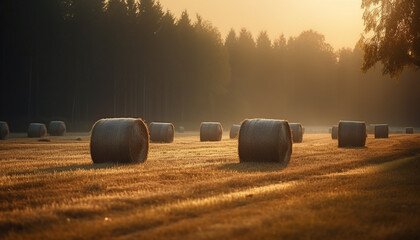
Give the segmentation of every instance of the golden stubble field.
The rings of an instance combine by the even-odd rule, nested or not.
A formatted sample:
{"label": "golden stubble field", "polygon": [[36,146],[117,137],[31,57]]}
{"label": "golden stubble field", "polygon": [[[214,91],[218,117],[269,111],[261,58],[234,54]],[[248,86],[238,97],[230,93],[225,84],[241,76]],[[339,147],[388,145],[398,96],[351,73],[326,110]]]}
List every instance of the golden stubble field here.
{"label": "golden stubble field", "polygon": [[370,135],[365,148],[338,148],[336,139],[332,141],[329,134],[305,134],[303,144],[294,144],[291,161],[287,168],[281,170],[277,164],[240,164],[237,152],[237,140],[229,140],[226,133],[222,142],[199,142],[198,133],[177,134],[173,144],[151,144],[148,159],[144,164],[130,165],[92,164],[89,151],[89,138],[86,134],[76,141],[77,136],[49,137],[50,142],[41,142],[37,139],[15,138],[0,142],[0,238],[11,239],[245,239],[420,239],[420,135],[390,135],[390,139],[375,139]]}

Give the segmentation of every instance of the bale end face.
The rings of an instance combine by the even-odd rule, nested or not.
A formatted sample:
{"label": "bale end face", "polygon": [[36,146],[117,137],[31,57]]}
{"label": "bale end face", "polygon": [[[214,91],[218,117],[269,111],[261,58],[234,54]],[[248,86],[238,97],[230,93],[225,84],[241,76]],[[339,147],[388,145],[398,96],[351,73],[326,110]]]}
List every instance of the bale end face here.
{"label": "bale end face", "polygon": [[5,140],[7,139],[10,132],[9,127],[7,122],[0,121],[0,140]]}
{"label": "bale end face", "polygon": [[220,122],[202,122],[200,128],[200,141],[221,141],[223,133],[223,128]]}
{"label": "bale end face", "polygon": [[292,137],[290,127],[287,121],[266,119],[246,119],[241,125],[238,140],[238,150],[240,162],[276,162],[281,164],[285,167],[289,163],[292,152]]}
{"label": "bale end face", "polygon": [[92,128],[91,133],[90,146],[91,156],[93,163],[141,163],[146,161],[149,148],[149,133],[146,125],[141,119],[129,118],[115,118],[113,119],[102,119],[96,122]]}
{"label": "bale end face", "polygon": [[338,146],[341,147],[361,147],[365,146],[367,134],[366,133],[366,126],[365,122],[347,121],[340,121],[338,127]]}
{"label": "bale end face", "polygon": [[380,125],[375,125],[374,128],[374,132],[375,138],[388,138],[389,134],[389,128],[387,124],[378,124]]}

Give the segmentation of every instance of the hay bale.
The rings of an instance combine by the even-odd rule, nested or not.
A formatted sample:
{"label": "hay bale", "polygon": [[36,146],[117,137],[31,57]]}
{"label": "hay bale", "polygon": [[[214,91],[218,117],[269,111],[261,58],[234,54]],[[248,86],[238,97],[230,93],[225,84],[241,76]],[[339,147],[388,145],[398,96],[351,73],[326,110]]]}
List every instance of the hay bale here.
{"label": "hay bale", "polygon": [[240,162],[276,162],[285,166],[289,163],[292,150],[292,137],[290,127],[287,121],[266,119],[249,119],[242,122],[238,139],[238,150]]}
{"label": "hay bale", "polygon": [[184,133],[185,132],[185,128],[183,126],[179,126],[178,129],[179,134],[180,133]]}
{"label": "hay bale", "polygon": [[374,126],[374,132],[375,138],[388,138],[389,133],[389,129],[388,124],[378,124]]}
{"label": "hay bale", "polygon": [[331,135],[332,139],[338,139],[338,125],[334,125],[331,130]]}
{"label": "hay bale", "polygon": [[102,119],[97,121],[93,126],[91,131],[90,148],[91,156],[93,163],[139,163],[144,162],[147,158],[149,147],[149,133],[146,125],[140,118],[115,118],[113,119]]}
{"label": "hay bale", "polygon": [[8,136],[10,132],[9,127],[7,122],[0,121],[0,140],[4,140],[7,139]]}
{"label": "hay bale", "polygon": [[200,141],[221,141],[223,132],[223,130],[222,126],[220,122],[202,122],[200,128]]}
{"label": "hay bale", "polygon": [[173,142],[174,138],[174,125],[171,123],[166,123],[152,122],[149,126],[149,128],[150,140],[154,142],[171,143]]}
{"label": "hay bale", "polygon": [[367,134],[366,133],[366,126],[365,122],[349,121],[340,121],[338,127],[338,146],[341,147],[361,147],[365,146]]}
{"label": "hay bale", "polygon": [[299,123],[289,123],[289,125],[291,129],[293,142],[296,143],[301,143],[303,140],[303,129],[301,124]]}
{"label": "hay bale", "polygon": [[332,131],[332,128],[329,128],[328,130],[328,134],[329,132],[331,135]]}
{"label": "hay bale", "polygon": [[33,138],[45,137],[47,134],[47,129],[45,125],[46,124],[40,123],[30,123],[28,129],[28,137]]}
{"label": "hay bale", "polygon": [[237,125],[235,124],[231,127],[230,132],[230,139],[234,139],[238,137],[239,132],[240,128],[240,125]]}
{"label": "hay bale", "polygon": [[412,127],[406,127],[406,134],[414,134],[414,128]]}
{"label": "hay bale", "polygon": [[66,131],[66,124],[62,121],[51,121],[48,128],[48,131],[51,136],[63,136]]}

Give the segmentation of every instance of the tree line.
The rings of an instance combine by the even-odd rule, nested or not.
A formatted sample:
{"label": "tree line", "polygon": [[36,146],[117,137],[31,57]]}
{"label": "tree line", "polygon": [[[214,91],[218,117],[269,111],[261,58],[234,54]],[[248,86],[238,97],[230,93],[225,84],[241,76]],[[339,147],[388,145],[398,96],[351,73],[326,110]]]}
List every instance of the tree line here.
{"label": "tree line", "polygon": [[87,130],[96,119],[107,117],[140,117],[148,121],[166,121],[197,129],[201,121],[221,121],[227,124],[236,123],[245,118],[255,117],[278,118],[310,124],[332,124],[341,119],[355,119],[403,124],[419,124],[420,118],[417,110],[420,104],[419,81],[410,80],[419,77],[418,72],[406,71],[398,82],[386,79],[377,71],[370,71],[366,74],[361,74],[362,54],[360,48],[334,50],[326,41],[324,35],[312,30],[304,31],[298,36],[287,39],[282,35],[272,41],[264,30],[255,38],[245,27],[239,31],[232,30],[224,39],[217,28],[198,15],[191,17],[185,10],[178,19],[154,0],[19,0],[4,0],[0,2],[1,20],[1,104],[0,119],[10,122],[12,130],[24,130],[28,122],[38,121],[65,120],[72,130]]}

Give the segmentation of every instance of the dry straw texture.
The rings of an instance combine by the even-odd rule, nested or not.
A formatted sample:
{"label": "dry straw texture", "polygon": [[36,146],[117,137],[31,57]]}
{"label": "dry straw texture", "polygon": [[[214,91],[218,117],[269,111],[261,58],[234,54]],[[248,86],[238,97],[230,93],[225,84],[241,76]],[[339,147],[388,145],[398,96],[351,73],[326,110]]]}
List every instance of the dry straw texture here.
{"label": "dry straw texture", "polygon": [[389,133],[389,129],[388,124],[379,124],[374,126],[374,130],[375,138],[388,138]]}
{"label": "dry straw texture", "polygon": [[238,137],[239,132],[240,128],[240,125],[233,125],[230,130],[230,139],[234,139]]}
{"label": "dry straw texture", "polygon": [[238,149],[240,162],[277,162],[281,164],[285,167],[289,163],[292,150],[292,139],[290,127],[287,121],[264,119],[248,119],[243,122],[240,129],[238,143]]}
{"label": "dry straw texture", "polygon": [[172,143],[174,139],[174,125],[171,123],[166,123],[152,122],[149,126],[149,128],[150,140],[154,142]]}
{"label": "dry straw texture", "polygon": [[301,124],[299,123],[290,123],[289,125],[291,129],[292,133],[293,142],[297,143],[301,143],[303,140],[303,128]]}
{"label": "dry straw texture", "polygon": [[200,128],[200,141],[221,141],[223,133],[223,129],[222,126],[220,122],[202,122]]}
{"label": "dry straw texture", "polygon": [[341,121],[339,122],[338,131],[338,146],[341,147],[361,147],[365,146],[367,134],[366,133],[366,126],[365,122],[349,121]]}
{"label": "dry straw texture", "polygon": [[9,134],[9,127],[7,123],[7,122],[0,121],[0,140],[4,140],[7,139],[7,138]]}
{"label": "dry straw texture", "polygon": [[33,138],[45,137],[47,134],[47,129],[45,125],[46,124],[38,123],[30,123],[28,129],[28,137]]}
{"label": "dry straw texture", "polygon": [[48,131],[51,136],[63,136],[65,134],[66,130],[66,124],[62,121],[51,121],[49,125]]}
{"label": "dry straw texture", "polygon": [[114,119],[102,119],[96,122],[93,127],[91,132],[90,147],[91,157],[94,163],[139,163],[144,162],[147,158],[149,147],[149,135],[148,130],[145,124],[141,119],[127,118],[116,118]]}
{"label": "dry straw texture", "polygon": [[338,139],[338,125],[334,125],[331,130],[331,135],[332,139]]}
{"label": "dry straw texture", "polygon": [[414,132],[414,128],[412,127],[407,127],[406,130],[406,134],[413,134]]}

